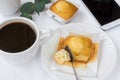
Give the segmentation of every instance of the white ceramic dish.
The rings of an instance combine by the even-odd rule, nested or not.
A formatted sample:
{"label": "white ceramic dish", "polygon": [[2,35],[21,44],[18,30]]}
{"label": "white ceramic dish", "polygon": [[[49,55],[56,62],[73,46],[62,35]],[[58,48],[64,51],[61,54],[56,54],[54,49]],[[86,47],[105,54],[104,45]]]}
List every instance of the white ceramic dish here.
{"label": "white ceramic dish", "polygon": [[92,34],[100,32],[103,36],[100,46],[100,53],[102,54],[101,57],[99,64],[99,68],[97,77],[95,78],[91,77],[87,78],[89,77],[83,77],[82,80],[103,80],[110,74],[114,67],[116,62],[116,57],[117,55],[116,50],[111,40],[103,31],[92,25],[81,24],[77,23],[72,23],[74,24],[69,24],[64,26],[61,28],[55,30],[54,34],[49,41],[44,44],[41,51],[41,58],[43,65],[48,72],[53,76],[54,79],[55,77],[55,80],[70,80],[74,75],[71,76],[70,74],[68,77],[65,75],[60,75],[53,72],[50,68],[51,65],[53,61],[52,56],[52,55],[54,52],[57,46],[56,43],[57,43],[59,39],[58,40],[58,35],[56,34],[64,35],[65,31],[72,32],[80,34],[84,33],[88,33]]}

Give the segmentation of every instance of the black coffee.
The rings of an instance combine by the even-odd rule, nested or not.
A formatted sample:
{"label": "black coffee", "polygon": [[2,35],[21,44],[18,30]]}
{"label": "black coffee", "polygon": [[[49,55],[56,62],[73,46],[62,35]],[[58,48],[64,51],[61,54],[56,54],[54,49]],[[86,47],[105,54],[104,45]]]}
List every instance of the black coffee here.
{"label": "black coffee", "polygon": [[18,52],[20,52],[27,49],[28,48],[34,43],[36,39],[36,35],[32,28],[28,27],[30,26],[24,23],[16,22],[14,23],[12,23],[5,26],[1,29],[0,30],[0,49],[4,51],[13,53]]}

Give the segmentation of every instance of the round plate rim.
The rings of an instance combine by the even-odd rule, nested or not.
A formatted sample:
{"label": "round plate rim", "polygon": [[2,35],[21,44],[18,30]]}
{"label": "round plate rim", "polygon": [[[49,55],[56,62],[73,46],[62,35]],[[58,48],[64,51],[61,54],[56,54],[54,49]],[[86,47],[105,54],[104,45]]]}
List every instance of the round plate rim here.
{"label": "round plate rim", "polygon": [[[98,28],[100,32],[102,32],[107,38],[107,40],[108,38],[111,43],[114,49],[115,54],[115,58],[114,62],[115,62],[111,70],[107,75],[102,78],[102,80],[104,80],[113,70],[116,64],[117,56],[117,52],[115,47],[112,41],[108,35],[98,27],[94,25],[89,24],[91,25],[88,24],[80,23],[69,23],[71,24],[66,24],[59,28],[55,29],[55,31],[61,29],[65,28],[63,27],[68,27],[72,25],[88,25],[86,26],[90,25],[88,26],[94,26],[94,28]],[[41,59],[40,59],[42,63],[44,68],[55,80],[60,80],[58,79],[54,76],[55,75],[51,73],[47,67],[46,65],[45,67],[44,61],[42,57],[42,53],[41,52]],[[44,45],[43,44],[41,51],[42,52],[43,48]],[[53,30],[53,32],[54,32],[54,31]],[[98,77],[98,79],[99,79],[99,78]]]}

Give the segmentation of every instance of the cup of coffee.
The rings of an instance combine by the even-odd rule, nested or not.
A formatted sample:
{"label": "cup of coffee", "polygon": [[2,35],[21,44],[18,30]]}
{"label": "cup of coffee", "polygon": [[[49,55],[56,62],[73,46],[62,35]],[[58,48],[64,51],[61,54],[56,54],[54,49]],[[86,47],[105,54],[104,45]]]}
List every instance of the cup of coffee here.
{"label": "cup of coffee", "polygon": [[39,47],[40,40],[44,38],[49,34],[50,34],[50,33],[49,29],[48,31],[39,31],[38,27],[35,24],[35,23],[30,20],[26,18],[20,17],[13,17],[15,18],[11,18],[4,21],[3,20],[1,24],[0,22],[0,59],[2,59],[2,61],[12,64],[21,64],[29,61],[34,57],[35,57],[36,54]]}
{"label": "cup of coffee", "polygon": [[14,13],[19,9],[21,5],[20,0],[0,0],[0,14],[5,15],[10,15]]}

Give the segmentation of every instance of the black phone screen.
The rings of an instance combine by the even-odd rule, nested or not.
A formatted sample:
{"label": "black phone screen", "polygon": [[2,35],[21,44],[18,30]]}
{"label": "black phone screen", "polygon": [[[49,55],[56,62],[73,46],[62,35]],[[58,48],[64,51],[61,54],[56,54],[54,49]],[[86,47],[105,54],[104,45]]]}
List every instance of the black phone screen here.
{"label": "black phone screen", "polygon": [[113,0],[82,0],[84,3],[95,17],[100,24],[103,25],[107,24],[107,23],[111,22],[120,18],[120,8],[118,4]]}

